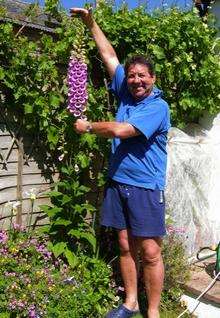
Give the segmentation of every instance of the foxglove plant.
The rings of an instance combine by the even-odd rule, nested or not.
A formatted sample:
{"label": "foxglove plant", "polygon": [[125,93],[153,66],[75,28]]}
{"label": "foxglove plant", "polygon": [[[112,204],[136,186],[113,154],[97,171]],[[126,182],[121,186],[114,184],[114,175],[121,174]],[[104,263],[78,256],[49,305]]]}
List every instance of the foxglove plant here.
{"label": "foxglove plant", "polygon": [[68,104],[67,108],[76,118],[86,119],[85,115],[83,114],[86,110],[86,106],[88,98],[87,87],[87,68],[83,38],[83,28],[80,24],[75,37],[75,42],[71,54],[68,69],[68,74],[67,78],[68,82]]}

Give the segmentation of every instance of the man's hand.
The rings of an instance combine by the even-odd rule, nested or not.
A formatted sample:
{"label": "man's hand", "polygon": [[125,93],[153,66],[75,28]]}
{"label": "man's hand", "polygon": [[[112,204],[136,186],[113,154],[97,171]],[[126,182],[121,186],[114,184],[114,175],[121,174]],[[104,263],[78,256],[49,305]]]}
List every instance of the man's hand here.
{"label": "man's hand", "polygon": [[87,120],[77,119],[73,126],[74,126],[74,129],[77,133],[82,134],[87,132],[89,127],[91,126],[90,122],[86,121]]}
{"label": "man's hand", "polygon": [[85,24],[86,25],[89,27],[91,26],[93,22],[92,13],[92,8],[88,10],[83,8],[71,8],[70,11],[72,17],[79,16],[80,16],[82,20]]}
{"label": "man's hand", "polygon": [[91,32],[96,44],[100,54],[103,62],[105,65],[110,76],[110,78],[113,78],[116,69],[119,64],[119,60],[118,59],[115,51],[111,44],[108,40],[105,35],[100,28],[93,18],[92,14],[92,10],[88,10],[83,8],[71,8],[70,11],[72,17],[77,16],[81,17],[82,20]]}

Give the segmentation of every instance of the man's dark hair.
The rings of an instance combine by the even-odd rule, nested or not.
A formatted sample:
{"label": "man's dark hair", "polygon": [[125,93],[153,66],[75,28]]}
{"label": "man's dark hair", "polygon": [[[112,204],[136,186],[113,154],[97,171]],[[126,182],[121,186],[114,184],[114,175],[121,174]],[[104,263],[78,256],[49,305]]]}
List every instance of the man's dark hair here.
{"label": "man's dark hair", "polygon": [[127,78],[127,76],[128,70],[131,65],[139,64],[147,66],[149,73],[152,76],[156,75],[155,74],[154,66],[151,60],[143,55],[135,55],[131,57],[126,61],[124,68],[125,70],[125,74]]}

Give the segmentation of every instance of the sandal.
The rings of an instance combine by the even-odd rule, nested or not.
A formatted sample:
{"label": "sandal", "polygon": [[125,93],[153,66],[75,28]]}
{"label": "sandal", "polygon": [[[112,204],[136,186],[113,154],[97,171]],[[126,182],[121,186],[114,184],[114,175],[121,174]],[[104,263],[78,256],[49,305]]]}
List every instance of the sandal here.
{"label": "sandal", "polygon": [[138,311],[140,310],[134,310],[136,311],[130,310],[123,305],[121,305],[116,309],[114,309],[109,312],[105,317],[106,318],[128,318],[133,317],[141,312]]}

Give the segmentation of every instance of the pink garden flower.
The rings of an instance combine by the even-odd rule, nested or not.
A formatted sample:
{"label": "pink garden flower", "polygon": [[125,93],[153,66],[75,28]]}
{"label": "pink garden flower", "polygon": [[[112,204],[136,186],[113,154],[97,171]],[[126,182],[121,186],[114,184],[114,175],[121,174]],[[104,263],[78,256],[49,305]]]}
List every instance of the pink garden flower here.
{"label": "pink garden flower", "polygon": [[18,300],[15,299],[11,300],[8,306],[8,309],[13,311],[14,310],[21,310],[25,308],[27,303],[25,302],[27,301]]}
{"label": "pink garden flower", "polygon": [[82,112],[85,112],[88,98],[87,89],[87,66],[83,59],[84,58],[79,58],[75,56],[74,55],[74,50],[71,55],[68,70],[68,88],[69,86],[68,95],[68,104],[67,109],[76,117],[81,118],[85,118],[85,117]]}
{"label": "pink garden flower", "polygon": [[68,69],[68,74],[67,78],[68,84],[68,104],[67,108],[76,118],[86,119],[84,112],[85,112],[88,98],[87,87],[87,73],[86,54],[85,45],[84,26],[81,22],[77,26],[77,28],[71,53]]}
{"label": "pink garden flower", "polygon": [[12,226],[15,231],[21,232],[25,231],[25,227],[22,225],[16,223],[12,223]]}
{"label": "pink garden flower", "polygon": [[7,272],[7,271],[4,273],[6,277],[16,277],[16,273],[14,272]]}
{"label": "pink garden flower", "polygon": [[3,230],[1,230],[0,233],[0,243],[5,244],[7,242],[8,238],[7,232]]}
{"label": "pink garden flower", "polygon": [[186,232],[184,228],[178,228],[171,225],[168,225],[167,228],[167,233],[170,234],[177,234],[181,235],[185,233]]}

